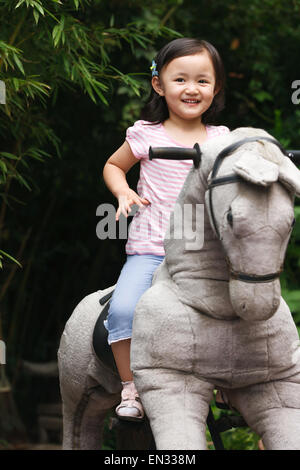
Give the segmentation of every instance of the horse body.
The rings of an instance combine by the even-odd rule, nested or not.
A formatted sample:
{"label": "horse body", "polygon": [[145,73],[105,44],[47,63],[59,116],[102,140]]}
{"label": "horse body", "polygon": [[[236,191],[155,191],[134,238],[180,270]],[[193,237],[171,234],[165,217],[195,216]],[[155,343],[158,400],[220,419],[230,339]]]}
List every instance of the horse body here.
{"label": "horse body", "polygon": [[[137,306],[134,319],[131,358],[135,381],[149,419],[158,449],[206,449],[205,426],[209,403],[215,386],[223,390],[232,406],[239,410],[251,428],[260,435],[267,449],[300,449],[300,368],[299,337],[289,309],[280,295],[280,280],[275,276],[269,280],[270,274],[279,273],[282,266],[293,220],[293,194],[283,184],[300,194],[300,174],[296,167],[285,169],[285,158],[270,142],[250,143],[225,158],[219,170],[219,178],[233,171],[246,179],[214,188],[212,196],[213,214],[208,188],[216,156],[224,147],[250,134],[269,136],[264,131],[251,129],[238,129],[227,136],[222,136],[202,146],[203,157],[200,168],[191,169],[177,201],[180,206],[205,204],[204,231],[204,245],[190,249],[191,243],[185,236],[175,239],[176,227],[175,212],[171,215],[169,231],[170,237],[165,239],[166,258],[155,274],[152,287],[143,295]],[[240,280],[249,274],[252,282]],[[254,282],[257,276],[266,281]],[[257,165],[251,166],[255,157]]]}

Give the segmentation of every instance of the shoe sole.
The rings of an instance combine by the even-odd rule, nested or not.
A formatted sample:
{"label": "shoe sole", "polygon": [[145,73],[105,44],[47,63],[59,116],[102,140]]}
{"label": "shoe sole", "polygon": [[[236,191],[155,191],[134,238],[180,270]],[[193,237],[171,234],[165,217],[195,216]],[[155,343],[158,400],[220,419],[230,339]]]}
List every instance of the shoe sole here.
{"label": "shoe sole", "polygon": [[144,417],[137,417],[123,416],[116,414],[116,417],[120,420],[125,421],[136,422],[140,422],[144,421]]}

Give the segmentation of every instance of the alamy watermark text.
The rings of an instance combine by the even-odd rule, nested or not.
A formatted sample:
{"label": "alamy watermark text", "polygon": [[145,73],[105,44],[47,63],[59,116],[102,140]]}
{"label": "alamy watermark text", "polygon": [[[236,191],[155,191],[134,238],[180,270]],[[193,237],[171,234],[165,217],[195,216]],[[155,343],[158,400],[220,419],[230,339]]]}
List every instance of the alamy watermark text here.
{"label": "alamy watermark text", "polygon": [[[204,204],[187,204],[181,205],[176,203],[173,209],[172,224],[168,224],[168,217],[164,207],[157,204],[152,207],[141,208],[134,206],[129,216],[136,215],[134,229],[130,234],[132,240],[150,240],[158,242],[167,239],[184,240],[186,250],[199,250],[203,247],[204,241]],[[102,217],[96,227],[96,233],[98,238],[102,240],[107,239],[128,239],[128,228],[127,219],[123,216],[120,217],[118,225],[115,218],[116,216],[116,210],[113,205],[108,203],[99,205],[96,211],[96,215]]]}
{"label": "alamy watermark text", "polygon": [[298,105],[300,102],[300,80],[294,80],[291,85],[292,89],[296,89],[295,90],[292,94],[291,99],[293,104]]}
{"label": "alamy watermark text", "polygon": [[6,346],[4,341],[2,340],[0,340],[0,365],[2,365],[6,364]]}

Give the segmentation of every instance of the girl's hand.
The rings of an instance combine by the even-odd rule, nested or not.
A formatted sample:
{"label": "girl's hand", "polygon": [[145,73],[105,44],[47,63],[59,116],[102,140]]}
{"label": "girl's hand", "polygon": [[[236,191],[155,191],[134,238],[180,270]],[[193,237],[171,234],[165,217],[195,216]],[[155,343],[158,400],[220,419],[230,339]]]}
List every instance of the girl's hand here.
{"label": "girl's hand", "polygon": [[141,197],[134,191],[130,189],[126,192],[126,193],[119,196],[118,195],[118,200],[119,206],[116,213],[116,221],[118,221],[121,214],[121,213],[127,218],[131,210],[131,206],[135,204],[139,205],[141,207],[144,205],[148,205],[151,203],[146,199]]}

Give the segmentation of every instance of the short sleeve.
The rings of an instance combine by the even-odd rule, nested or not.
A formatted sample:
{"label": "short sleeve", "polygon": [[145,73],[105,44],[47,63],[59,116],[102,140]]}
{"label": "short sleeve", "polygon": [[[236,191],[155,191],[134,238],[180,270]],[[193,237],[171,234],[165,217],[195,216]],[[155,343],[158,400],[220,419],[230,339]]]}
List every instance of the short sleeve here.
{"label": "short sleeve", "polygon": [[133,126],[128,128],[126,132],[126,140],[129,144],[131,148],[133,154],[137,159],[148,158],[149,150],[149,137],[147,131],[147,122],[140,120],[135,122]]}
{"label": "short sleeve", "polygon": [[220,135],[229,133],[230,131],[230,129],[226,126],[221,125],[219,126],[218,126],[220,134]]}
{"label": "short sleeve", "polygon": [[208,125],[207,127],[206,125],[207,135],[209,139],[212,138],[226,134],[230,132],[230,129],[227,127],[222,125],[218,126]]}

